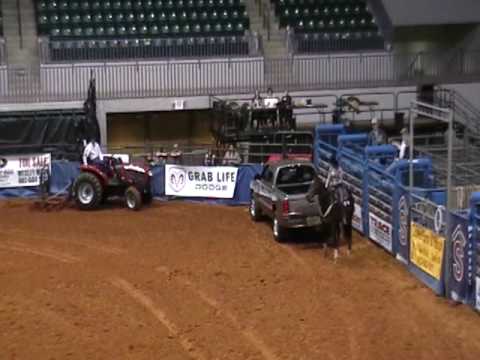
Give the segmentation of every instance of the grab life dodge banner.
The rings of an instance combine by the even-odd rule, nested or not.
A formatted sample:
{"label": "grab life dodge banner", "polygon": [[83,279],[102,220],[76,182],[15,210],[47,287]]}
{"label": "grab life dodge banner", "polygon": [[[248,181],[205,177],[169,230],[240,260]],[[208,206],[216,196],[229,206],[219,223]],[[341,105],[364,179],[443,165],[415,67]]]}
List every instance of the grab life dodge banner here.
{"label": "grab life dodge banner", "polygon": [[231,199],[234,195],[237,178],[238,169],[234,167],[221,166],[217,167],[206,167],[172,165],[165,165],[165,191],[166,195],[170,195],[184,197],[195,197],[218,198]]}
{"label": "grab life dodge banner", "polygon": [[47,167],[50,173],[51,167],[51,154],[31,154],[29,155],[20,155],[4,156],[0,155],[0,188],[7,188],[31,186],[38,186],[40,183],[40,173],[43,168]]}

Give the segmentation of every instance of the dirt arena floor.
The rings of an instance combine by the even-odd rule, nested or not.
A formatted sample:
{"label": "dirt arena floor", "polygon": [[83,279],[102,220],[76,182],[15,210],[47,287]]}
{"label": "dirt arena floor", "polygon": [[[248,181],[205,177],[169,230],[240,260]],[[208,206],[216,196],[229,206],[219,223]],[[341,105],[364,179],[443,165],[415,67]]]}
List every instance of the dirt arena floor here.
{"label": "dirt arena floor", "polygon": [[183,203],[158,203],[137,213],[114,207],[94,212],[81,212],[74,209],[45,213],[30,209],[31,203],[2,201],[0,207],[0,359],[189,359],[200,360],[223,359],[290,359],[294,360],[353,359],[478,359],[480,355],[480,317],[467,306],[452,306],[423,286],[398,263],[384,251],[359,237],[355,239],[353,256],[343,257],[337,265],[325,258],[318,244],[299,240],[285,245],[274,243],[269,223],[252,224],[245,206],[236,208]]}

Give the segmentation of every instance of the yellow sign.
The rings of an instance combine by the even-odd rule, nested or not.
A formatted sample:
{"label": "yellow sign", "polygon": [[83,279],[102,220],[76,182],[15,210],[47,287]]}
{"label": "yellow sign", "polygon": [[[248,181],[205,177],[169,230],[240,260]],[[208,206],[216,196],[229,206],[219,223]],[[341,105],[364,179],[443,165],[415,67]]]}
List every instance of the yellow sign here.
{"label": "yellow sign", "polygon": [[413,263],[421,269],[436,279],[440,281],[441,272],[441,268],[443,256],[445,239],[426,228],[412,222],[410,227],[411,231],[410,242],[410,258]]}

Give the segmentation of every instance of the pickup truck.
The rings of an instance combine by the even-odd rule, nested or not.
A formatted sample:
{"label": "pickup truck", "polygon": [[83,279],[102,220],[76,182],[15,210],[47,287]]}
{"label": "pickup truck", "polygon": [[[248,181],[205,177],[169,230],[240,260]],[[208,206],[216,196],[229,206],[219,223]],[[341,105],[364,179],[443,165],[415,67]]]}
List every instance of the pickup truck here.
{"label": "pickup truck", "polygon": [[319,214],[317,202],[309,202],[306,198],[306,196],[315,176],[315,168],[311,162],[302,160],[284,160],[273,163],[267,163],[264,167],[262,173],[256,176],[250,185],[251,193],[251,199],[249,211],[251,217],[253,221],[258,221],[264,216],[271,217],[273,225],[273,236],[276,241],[282,242],[287,240],[289,229],[298,228],[315,228],[322,224],[322,220]]}

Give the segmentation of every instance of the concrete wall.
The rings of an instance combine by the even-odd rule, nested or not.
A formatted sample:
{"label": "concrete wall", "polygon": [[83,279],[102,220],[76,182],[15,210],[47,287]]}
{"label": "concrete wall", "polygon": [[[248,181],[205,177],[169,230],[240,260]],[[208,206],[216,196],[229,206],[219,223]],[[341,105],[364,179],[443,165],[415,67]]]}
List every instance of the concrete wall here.
{"label": "concrete wall", "polygon": [[108,114],[107,119],[107,136],[108,146],[110,149],[128,146],[143,146],[149,143],[173,144],[176,143],[184,145],[205,144],[210,144],[213,140],[209,129],[211,112],[208,110],[186,110],[182,111],[169,111],[134,113]]}
{"label": "concrete wall", "polygon": [[394,26],[428,25],[435,24],[475,23],[480,23],[480,2],[477,0],[383,0],[385,8],[391,19]]}
{"label": "concrete wall", "polygon": [[473,83],[469,84],[452,84],[444,86],[444,87],[449,89],[453,89],[457,91],[471,103],[480,111],[480,83]]}

